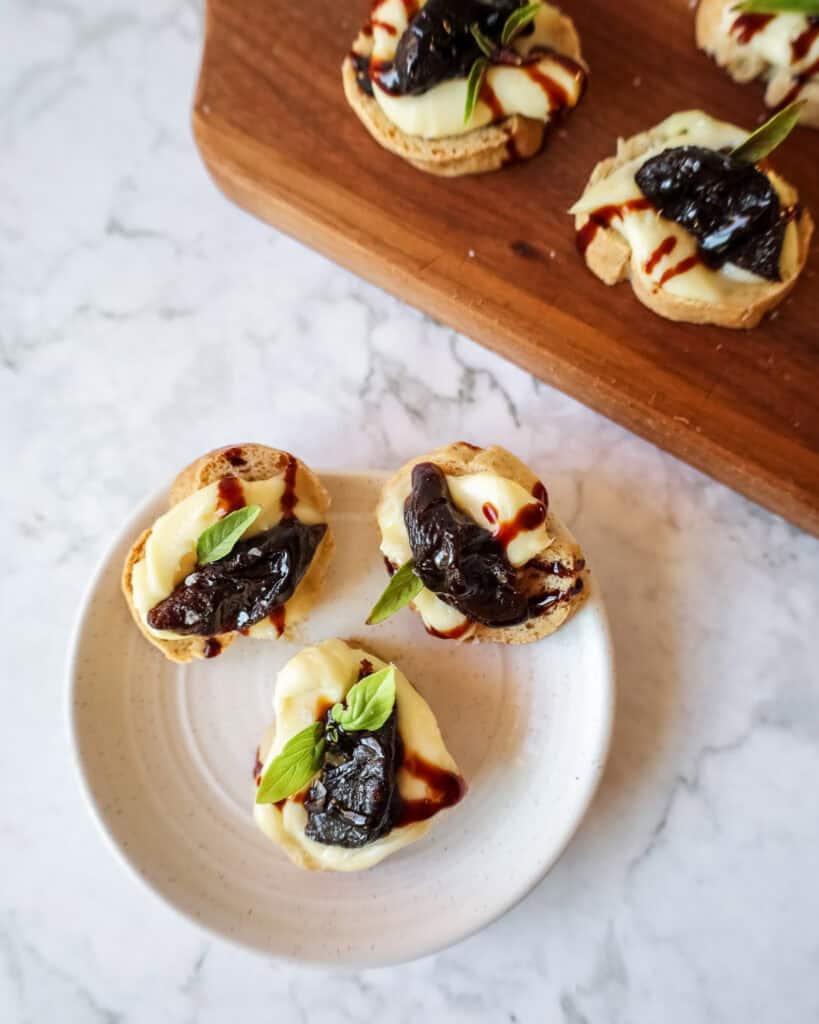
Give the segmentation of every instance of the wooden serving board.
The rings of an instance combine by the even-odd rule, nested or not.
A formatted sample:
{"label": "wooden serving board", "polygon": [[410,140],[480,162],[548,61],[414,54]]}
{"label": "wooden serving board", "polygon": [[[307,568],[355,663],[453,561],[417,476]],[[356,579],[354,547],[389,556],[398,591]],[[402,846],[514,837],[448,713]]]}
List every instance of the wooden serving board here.
{"label": "wooden serving board", "polygon": [[[774,318],[750,332],[674,324],[657,317],[638,303],[627,283],[608,289],[587,271],[575,250],[572,220],[564,213],[580,193],[595,162],[613,151],[616,135],[630,136],[680,109],[700,107],[721,118],[752,127],[763,110],[759,86],[738,86],[696,49],[689,0],[633,0],[614,6],[604,0],[563,3],[577,24],[591,72],[588,93],[534,159],[493,174],[447,180],[425,175],[377,146],[344,101],[339,65],[368,12],[368,0],[209,0],[204,54],[193,117],[196,140],[208,168],[221,189],[241,206],[436,318],[446,322],[622,424],[812,532],[819,534],[819,309],[817,242],[798,288]],[[803,201],[819,214],[819,132],[799,128],[776,156],[777,167],[800,188]]]}

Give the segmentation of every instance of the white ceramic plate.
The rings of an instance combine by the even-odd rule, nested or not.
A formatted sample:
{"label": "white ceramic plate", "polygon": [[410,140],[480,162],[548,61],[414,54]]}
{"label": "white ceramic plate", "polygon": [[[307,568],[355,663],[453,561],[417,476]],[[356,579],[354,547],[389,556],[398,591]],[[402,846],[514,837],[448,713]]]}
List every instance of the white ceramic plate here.
{"label": "white ceramic plate", "polygon": [[[338,545],[323,596],[296,642],[239,640],[219,658],[180,667],[169,662],[137,632],[119,590],[120,567],[135,536],[165,510],[165,494],[155,497],[128,523],[96,573],[80,615],[69,665],[71,735],[82,780],[96,818],[120,857],[154,892],[207,929],[259,951],[312,963],[362,966],[398,962],[433,952],[479,929],[518,902],[555,862],[577,827],[600,778],[611,733],[613,701],[612,654],[603,604],[595,586],[581,611],[550,639],[522,647],[458,644],[428,637],[414,613],[405,609],[378,627],[365,627],[364,618],[386,581],[372,515],[382,476],[327,473],[322,477],[332,496],[331,522]],[[333,636],[350,639],[399,664],[436,713],[446,741],[470,786],[464,802],[440,817],[427,836],[370,871],[351,875],[301,872],[255,828],[252,816],[255,746],[270,723],[273,687],[278,669],[303,645]]]}

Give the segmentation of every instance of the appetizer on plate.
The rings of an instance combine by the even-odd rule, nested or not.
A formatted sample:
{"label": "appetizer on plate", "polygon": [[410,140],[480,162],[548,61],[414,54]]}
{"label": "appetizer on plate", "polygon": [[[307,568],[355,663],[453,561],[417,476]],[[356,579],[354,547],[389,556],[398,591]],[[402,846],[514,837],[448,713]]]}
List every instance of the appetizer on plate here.
{"label": "appetizer on plate", "polygon": [[346,100],[377,142],[423,171],[446,176],[492,171],[513,160],[532,157],[542,146],[546,126],[564,109],[575,106],[582,96],[587,72],[572,21],[549,3],[525,3],[521,0],[375,0],[368,22],[359,34],[341,68]]}
{"label": "appetizer on plate", "polygon": [[425,835],[439,813],[461,800],[467,788],[446,748],[432,710],[397,667],[335,638],[304,649],[287,663],[277,677],[274,701],[275,722],[257,753],[255,818],[261,830],[299,866],[312,870],[354,871],[371,867],[393,853]]}
{"label": "appetizer on plate", "polygon": [[303,462],[286,452],[256,444],[245,444],[215,450],[201,457],[181,473],[171,487],[169,510],[141,535],[127,554],[121,586],[136,624],[148,640],[172,661],[183,662],[217,655],[241,633],[254,638],[277,637],[307,614],[324,576],[333,547],[327,520],[329,498],[319,479]]}
{"label": "appetizer on plate", "polygon": [[495,446],[484,449],[459,441],[408,462],[384,485],[376,512],[385,564],[393,577],[367,621],[377,624],[408,602],[421,617],[428,632],[441,638],[486,640],[508,644],[528,643],[554,633],[574,612],[586,597],[587,569],[580,547],[549,505],[547,490],[531,470],[505,449]]}
{"label": "appetizer on plate", "polygon": [[819,0],[753,0],[749,3],[739,3],[735,0],[700,0],[696,21],[697,45],[725,68],[736,82],[745,83],[762,77],[766,83],[765,102],[770,108],[784,106],[798,99],[805,101],[800,113],[800,122],[819,128]]}
{"label": "appetizer on plate", "polygon": [[800,206],[797,190],[772,169],[765,157],[787,134],[799,114],[796,106],[781,112],[750,136],[742,129],[696,110],[676,113],[648,131],[618,142],[616,155],[597,164],[581,197],[570,210],[575,218],[578,248],[590,269],[608,286],[629,279],[637,298],[656,313],[671,320],[715,324],[728,327],[752,327],[790,292],[804,267],[813,226],[810,213]]}

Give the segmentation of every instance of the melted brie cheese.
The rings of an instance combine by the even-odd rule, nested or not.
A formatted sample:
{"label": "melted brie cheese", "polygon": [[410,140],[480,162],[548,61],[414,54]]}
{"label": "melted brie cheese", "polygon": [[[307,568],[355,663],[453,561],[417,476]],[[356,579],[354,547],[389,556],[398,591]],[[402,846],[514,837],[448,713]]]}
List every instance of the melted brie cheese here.
{"label": "melted brie cheese", "polygon": [[739,56],[757,58],[758,62],[779,69],[787,69],[792,76],[796,76],[808,68],[819,59],[819,37],[814,38],[805,55],[797,60],[793,59],[792,44],[810,28],[807,16],[793,13],[778,14],[762,28],[755,32],[747,42],[742,42],[738,32],[731,30],[741,13],[728,4],[723,13],[720,29],[733,43]]}
{"label": "melted brie cheese", "polygon": [[[155,522],[146,543],[142,558],[133,567],[131,581],[133,603],[152,635],[165,639],[177,639],[180,635],[170,631],[151,629],[147,624],[147,613],[168,596],[195,566],[197,541],[202,532],[218,520],[219,485],[217,481],[195,492],[175,505]],[[259,505],[262,512],[241,538],[246,539],[273,527],[281,520],[281,500],[285,484],[282,475],[267,480],[239,481],[246,505]],[[297,477],[294,516],[306,525],[324,522],[322,512],[300,498]],[[249,635],[259,638],[277,635],[276,628],[265,618],[249,628]],[[297,611],[290,606],[299,597],[298,590],[287,604],[288,611]]]}
{"label": "melted brie cheese", "polygon": [[[274,698],[275,728],[269,752],[261,751],[265,770],[288,740],[316,720],[317,710],[344,699],[348,690],[357,682],[362,659],[368,659],[376,672],[387,664],[371,654],[349,646],[341,640],[332,639],[303,650],[286,664],[278,676]],[[281,807],[271,804],[254,804],[254,817],[261,830],[274,842],[284,847],[296,862],[315,870],[355,871],[371,867],[398,850],[422,837],[432,825],[433,818],[394,828],[386,835],[360,848],[352,849],[319,843],[306,836],[307,811],[295,793]],[[448,772],[458,773],[457,765],[446,748],[433,712],[397,667],[395,673],[398,729],[406,756],[413,754]],[[401,796],[407,800],[420,799],[428,795],[423,782],[403,769],[398,770],[398,785]]]}
{"label": "melted brie cheese", "polygon": [[[463,123],[467,89],[467,77],[461,77],[441,82],[419,95],[391,95],[373,82],[373,97],[389,120],[406,134],[431,139],[463,134],[484,126],[497,119],[499,110],[505,116],[517,114],[547,122],[558,105],[537,82],[538,74],[550,79],[566,94],[570,107],[578,103],[582,90],[582,81],[561,63],[550,56],[543,56],[527,70],[510,66],[490,66],[485,75],[486,88],[493,92],[498,103],[495,111],[480,98],[468,123]],[[371,58],[374,65],[393,60],[399,41],[409,23],[406,6],[402,0],[380,0],[372,9],[373,46]],[[543,4],[532,23],[533,33],[513,39],[512,46],[523,57],[536,47],[547,47],[557,51],[565,33],[559,28],[564,16],[550,4]]]}
{"label": "melted brie cheese", "polygon": [[[507,523],[514,520],[522,508],[535,502],[533,495],[516,482],[489,472],[483,472],[459,476],[445,475],[453,504],[482,527],[495,534]],[[378,512],[378,522],[382,537],[381,552],[397,568],[413,557],[404,520],[404,505],[411,488],[409,475],[404,488],[394,487],[382,497]],[[463,629],[468,621],[465,616],[425,588],[412,602],[428,629],[436,633],[449,634]],[[507,558],[514,567],[520,567],[545,551],[552,543],[544,522],[532,529],[522,529],[506,548]],[[489,505],[498,515],[487,517],[486,512]]]}
{"label": "melted brie cheese", "polygon": [[[771,285],[769,281],[732,264],[726,264],[718,270],[713,270],[700,263],[659,285],[664,272],[697,253],[696,239],[682,227],[650,210],[626,210],[611,221],[610,227],[626,239],[632,249],[632,258],[659,288],[686,299],[719,303],[751,287]],[[716,120],[700,111],[687,111],[672,115],[655,129],[659,136],[657,145],[588,188],[569,212],[574,215],[590,213],[608,205],[620,205],[643,196],[634,175],[648,159],[671,147],[693,145],[713,149],[732,148],[744,140],[748,133],[734,125]],[[795,224],[792,220],[786,227],[780,261],[781,275],[786,279],[795,271],[798,259],[798,238]],[[670,236],[675,239],[673,248],[655,262],[650,273],[646,269],[646,264]],[[771,182],[782,199],[782,186],[775,175],[769,175]]]}

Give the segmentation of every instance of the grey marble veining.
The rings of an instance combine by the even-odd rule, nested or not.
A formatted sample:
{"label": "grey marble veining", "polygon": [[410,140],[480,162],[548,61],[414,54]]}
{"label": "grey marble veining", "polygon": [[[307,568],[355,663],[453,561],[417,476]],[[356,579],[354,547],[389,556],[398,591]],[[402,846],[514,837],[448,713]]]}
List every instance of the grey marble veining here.
{"label": "grey marble veining", "polygon": [[[189,136],[189,109],[200,46],[199,4],[8,0],[0,9],[4,56],[0,66],[0,410],[7,461],[2,505],[4,634],[0,739],[0,1021],[125,1024],[248,1019],[337,1024],[355,1021],[624,1024],[819,1020],[819,667],[819,543],[443,327],[438,326],[230,206],[208,181]],[[525,902],[483,933],[437,956],[399,968],[335,975],[269,962],[202,935],[135,885],[119,870],[90,822],[73,776],[64,728],[64,658],[71,625],[90,570],[117,526],[138,500],[206,448],[232,440],[256,439],[291,448],[319,467],[392,466],[409,455],[455,438],[504,443],[539,468],[557,505],[584,541],[609,601],[621,676],[617,725],[609,768],[589,816],[560,863]]]}

